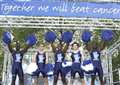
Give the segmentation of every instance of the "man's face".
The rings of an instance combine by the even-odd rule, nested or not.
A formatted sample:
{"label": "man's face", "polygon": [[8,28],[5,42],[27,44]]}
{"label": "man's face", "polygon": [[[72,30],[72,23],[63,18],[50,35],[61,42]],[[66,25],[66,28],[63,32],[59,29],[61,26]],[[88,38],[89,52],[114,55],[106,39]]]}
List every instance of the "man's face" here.
{"label": "man's face", "polygon": [[16,45],[16,51],[19,51],[20,49],[20,44],[17,40]]}
{"label": "man's face", "polygon": [[79,47],[77,44],[73,44],[73,50],[77,50]]}
{"label": "man's face", "polygon": [[93,49],[97,49],[98,47],[97,43],[94,43],[93,45]]}
{"label": "man's face", "polygon": [[57,45],[57,50],[61,50],[62,49],[62,45],[60,44]]}

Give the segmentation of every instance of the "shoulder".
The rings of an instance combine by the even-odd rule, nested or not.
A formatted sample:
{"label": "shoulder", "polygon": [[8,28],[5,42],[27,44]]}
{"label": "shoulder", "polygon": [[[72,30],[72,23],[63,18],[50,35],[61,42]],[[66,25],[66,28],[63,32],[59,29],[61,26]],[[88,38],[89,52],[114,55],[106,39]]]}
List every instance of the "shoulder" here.
{"label": "shoulder", "polygon": [[16,53],[15,49],[11,54],[13,55],[16,54]]}

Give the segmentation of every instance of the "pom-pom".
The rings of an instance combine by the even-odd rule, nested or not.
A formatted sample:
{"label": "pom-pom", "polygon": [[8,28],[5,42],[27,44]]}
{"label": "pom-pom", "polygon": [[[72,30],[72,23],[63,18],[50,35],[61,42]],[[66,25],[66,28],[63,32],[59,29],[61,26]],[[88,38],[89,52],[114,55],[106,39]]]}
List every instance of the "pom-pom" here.
{"label": "pom-pom", "polygon": [[35,44],[36,44],[37,40],[36,36],[33,34],[29,35],[28,35],[25,40],[27,45],[31,46]]}
{"label": "pom-pom", "polygon": [[46,64],[45,67],[45,72],[46,72],[48,76],[52,76],[53,74],[54,68],[53,64]]}
{"label": "pom-pom", "polygon": [[89,42],[91,39],[92,33],[89,31],[84,31],[82,34],[82,41],[85,42]]}
{"label": "pom-pom", "polygon": [[113,39],[113,31],[111,30],[103,30],[101,34],[101,39],[104,41],[109,41]]}
{"label": "pom-pom", "polygon": [[63,66],[62,70],[66,76],[71,70],[72,62],[67,61],[65,60],[62,64],[62,68]]}
{"label": "pom-pom", "polygon": [[2,39],[4,43],[9,44],[10,44],[14,37],[10,32],[4,32],[3,34],[3,38]]}
{"label": "pom-pom", "polygon": [[68,31],[66,33],[65,31],[62,35],[62,41],[66,43],[70,43],[71,42],[73,37],[73,33]]}
{"label": "pom-pom", "polygon": [[56,34],[54,32],[50,31],[48,32],[46,32],[45,35],[45,40],[50,43],[55,41],[56,37]]}
{"label": "pom-pom", "polygon": [[83,61],[83,62],[81,66],[82,70],[87,74],[90,74],[94,72],[94,66],[91,60],[87,60]]}

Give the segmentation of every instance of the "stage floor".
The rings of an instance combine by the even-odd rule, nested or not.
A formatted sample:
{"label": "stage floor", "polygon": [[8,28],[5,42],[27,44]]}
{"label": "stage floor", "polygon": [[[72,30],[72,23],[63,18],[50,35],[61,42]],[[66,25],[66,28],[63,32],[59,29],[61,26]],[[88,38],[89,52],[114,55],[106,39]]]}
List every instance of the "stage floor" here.
{"label": "stage floor", "polygon": [[[29,75],[24,76],[26,77],[25,80],[25,85],[35,85],[37,84],[34,84],[34,80],[37,78],[33,78]],[[79,77],[78,77],[74,80],[74,84],[72,85],[81,85],[81,82]],[[53,76],[49,77],[48,78],[49,85],[53,85],[53,78],[54,80]],[[87,77],[86,79],[85,77],[86,83],[86,85],[90,85],[90,81],[91,81],[89,77]],[[44,85],[44,82],[42,78],[39,78],[39,85]],[[61,79],[59,78],[57,85],[63,85]],[[70,85],[70,77],[68,76],[67,75],[68,85]],[[94,85],[99,85],[99,83],[97,79],[95,82],[96,84]]]}

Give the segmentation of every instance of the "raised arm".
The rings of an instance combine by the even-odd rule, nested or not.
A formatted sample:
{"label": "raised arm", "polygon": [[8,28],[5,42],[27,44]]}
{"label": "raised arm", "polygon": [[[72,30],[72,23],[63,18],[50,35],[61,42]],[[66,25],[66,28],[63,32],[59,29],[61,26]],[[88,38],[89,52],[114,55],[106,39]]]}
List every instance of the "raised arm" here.
{"label": "raised arm", "polygon": [[24,49],[22,51],[23,54],[26,53],[31,46],[27,45],[26,45]]}
{"label": "raised arm", "polygon": [[54,44],[52,43],[51,42],[52,51],[55,52],[56,50],[56,48]]}
{"label": "raised arm", "polygon": [[35,62],[38,66],[38,60],[39,60],[37,55],[38,53],[37,51],[34,56]]}
{"label": "raised arm", "polygon": [[89,42],[87,43],[85,43],[85,47],[90,53],[92,49],[92,44]]}
{"label": "raised arm", "polygon": [[8,48],[11,53],[14,51],[11,45],[12,44],[8,44]]}
{"label": "raised arm", "polygon": [[108,42],[102,41],[101,40],[99,50],[101,51],[106,47],[107,43]]}
{"label": "raised arm", "polygon": [[70,44],[66,43],[63,49],[63,52],[66,53],[68,49],[69,45]]}

